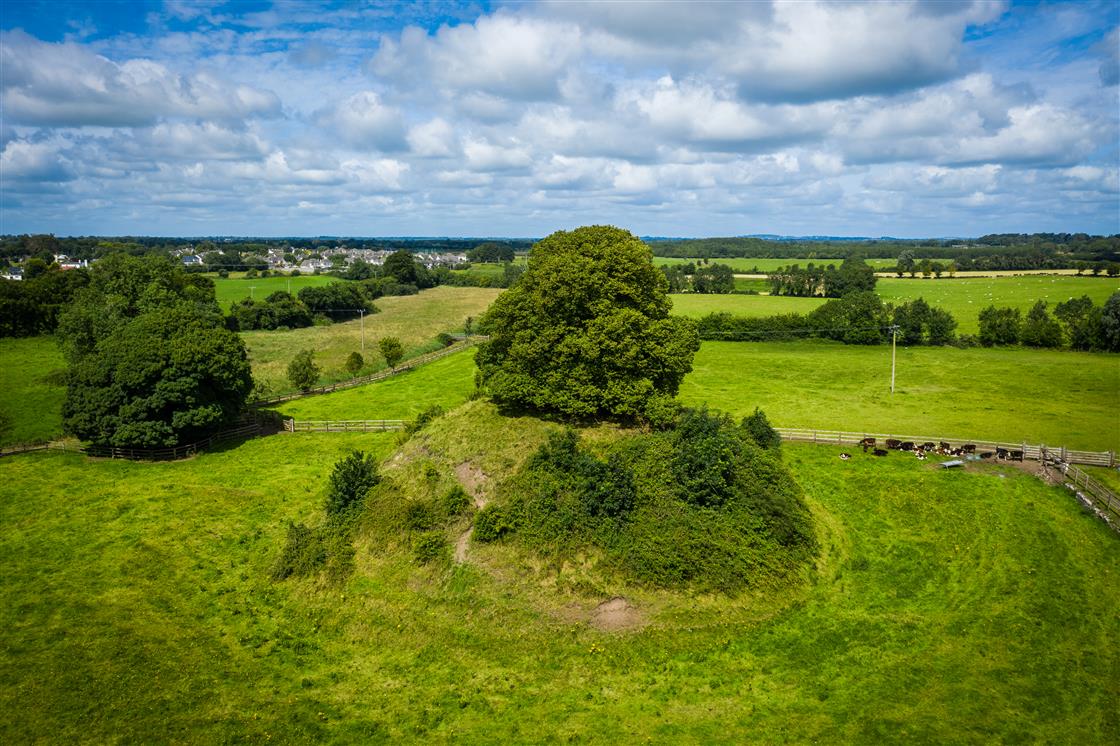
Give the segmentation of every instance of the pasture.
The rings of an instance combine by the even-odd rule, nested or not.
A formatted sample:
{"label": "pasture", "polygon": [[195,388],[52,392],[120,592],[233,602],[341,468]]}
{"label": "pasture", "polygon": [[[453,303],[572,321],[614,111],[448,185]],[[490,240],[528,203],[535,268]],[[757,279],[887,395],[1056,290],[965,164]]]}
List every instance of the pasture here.
{"label": "pasture", "polygon": [[65,393],[65,362],[61,351],[53,337],[42,336],[27,338],[0,338],[0,387],[6,393],[0,400],[0,445],[38,442],[53,439],[61,433],[61,409]]}
{"label": "pasture", "polygon": [[344,281],[337,278],[325,275],[302,274],[296,277],[284,276],[271,276],[264,278],[244,279],[244,272],[234,272],[227,278],[221,278],[214,275],[208,275],[214,280],[216,297],[222,309],[227,312],[233,303],[243,299],[252,298],[262,301],[274,292],[283,291],[296,295],[301,288],[326,285],[330,283]]}
{"label": "pasture", "polygon": [[1120,290],[1120,279],[1064,276],[1023,276],[1019,277],[932,279],[879,278],[875,290],[885,302],[906,302],[922,296],[931,306],[946,309],[959,321],[958,333],[978,333],[978,313],[989,305],[1020,308],[1024,315],[1039,300],[1047,301],[1051,313],[1058,303],[1084,295],[1088,296],[1098,305],[1102,305],[1110,295]]}
{"label": "pasture", "polygon": [[[732,258],[709,258],[709,262],[713,264],[722,264],[730,266],[734,272],[750,274],[771,272],[787,266],[796,264],[804,267],[811,263],[818,266],[833,264],[838,266],[843,260],[839,258],[817,258],[813,259],[797,258],[788,259],[778,258],[752,258],[736,257]],[[656,266],[690,263],[698,263],[703,260],[692,258],[660,257],[655,256],[653,260]],[[898,260],[885,258],[874,258],[864,260],[878,271],[884,271],[896,266]]]}
{"label": "pasture", "polygon": [[405,419],[411,419],[430,406],[437,405],[450,409],[465,401],[474,388],[474,349],[468,349],[383,380],[359,387],[345,389],[324,395],[307,397],[282,403],[279,408],[283,416],[300,420]]}
{"label": "pasture", "polygon": [[1115,354],[1006,348],[898,347],[895,394],[889,394],[891,346],[868,347],[813,340],[793,342],[704,342],[681,386],[680,399],[690,406],[709,405],[740,417],[760,406],[777,426],[1019,441],[1090,450],[1120,450],[1120,422],[1115,404],[1120,400],[1120,356]]}
{"label": "pasture", "polygon": [[6,602],[0,609],[0,739],[15,742],[375,742],[400,741],[912,742],[1009,741],[1111,743],[1120,740],[1118,622],[1120,542],[1062,490],[999,464],[948,473],[906,458],[838,460],[835,448],[786,444],[783,451],[816,516],[823,551],[815,579],[794,597],[677,598],[689,614],[660,614],[659,595],[637,588],[626,592],[646,617],[640,630],[606,634],[572,618],[573,610],[592,608],[602,597],[591,590],[559,593],[535,577],[503,577],[484,564],[416,566],[408,553],[357,539],[356,572],[339,587],[312,580],[275,583],[268,579],[289,521],[321,521],[324,483],[334,460],[355,446],[387,457],[394,435],[275,435],[181,462],[154,464],[88,460],[72,453],[33,454],[0,460],[0,590]]}
{"label": "pasture", "polygon": [[[1028,276],[1023,277],[932,279],[879,278],[875,289],[884,302],[897,303],[923,298],[932,306],[948,310],[958,321],[958,334],[978,334],[978,314],[989,305],[1019,307],[1024,315],[1037,300],[1047,301],[1052,312],[1055,304],[1087,294],[1099,306],[1112,294],[1120,289],[1120,279],[1061,276]],[[673,294],[673,313],[698,318],[713,312],[726,312],[743,316],[764,316],[789,313],[808,313],[824,303],[826,299],[776,296]]]}
{"label": "pasture", "polygon": [[[467,315],[478,319],[501,290],[485,288],[462,288],[443,286],[423,291],[417,295],[379,298],[375,303],[382,312],[366,316],[364,322],[366,373],[386,367],[377,350],[378,339],[393,335],[401,340],[409,357],[439,346],[434,340],[438,333],[461,331]],[[298,351],[309,348],[315,351],[315,362],[323,369],[322,384],[350,378],[343,366],[349,353],[362,349],[362,321],[355,320],[286,331],[251,331],[242,333],[252,362],[254,377],[267,383],[275,394],[290,391],[291,387],[286,378],[287,365]]]}

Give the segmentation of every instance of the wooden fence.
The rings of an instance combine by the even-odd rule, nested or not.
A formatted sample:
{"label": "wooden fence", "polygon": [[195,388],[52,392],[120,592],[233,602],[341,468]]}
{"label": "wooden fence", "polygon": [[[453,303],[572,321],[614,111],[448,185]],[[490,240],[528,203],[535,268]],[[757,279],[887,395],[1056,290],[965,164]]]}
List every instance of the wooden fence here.
{"label": "wooden fence", "polygon": [[1111,467],[1117,464],[1115,451],[1094,452],[1020,442],[995,441],[937,436],[921,436],[902,434],[880,434],[779,427],[775,428],[786,440],[838,445],[857,446],[863,438],[874,437],[880,442],[890,439],[918,443],[931,442],[936,443],[947,442],[956,447],[966,444],[975,444],[977,451],[995,451],[999,448],[1022,451],[1026,460],[1041,461],[1046,453],[1052,458],[1069,463]]}
{"label": "wooden fence", "polygon": [[415,357],[403,362],[395,368],[356,378],[303,391],[258,400],[250,403],[250,407],[261,408],[309,396],[324,394],[339,390],[358,386],[385,379],[427,363],[458,352],[472,346],[483,337],[471,337],[438,350]]}
{"label": "wooden fence", "polygon": [[1063,483],[1074,492],[1082,503],[1113,529],[1120,532],[1120,497],[1073,464],[1115,467],[1117,462],[1115,451],[1096,452],[1073,450],[1062,447],[1051,447],[1041,444],[1015,443],[956,438],[894,434],[880,434],[777,427],[776,430],[785,440],[816,443],[824,445],[857,446],[862,439],[872,437],[881,443],[888,439],[913,442],[917,444],[946,442],[956,447],[972,443],[978,452],[1002,449],[1010,451],[1022,451],[1024,459],[1041,462],[1046,470],[1057,469],[1064,475]]}
{"label": "wooden fence", "polygon": [[405,424],[404,420],[318,420],[314,421],[289,419],[284,421],[284,432],[374,432],[398,430],[403,429]]}
{"label": "wooden fence", "polygon": [[132,448],[92,445],[85,445],[63,441],[15,446],[0,449],[0,457],[33,451],[50,450],[79,453],[96,458],[105,458],[152,461],[178,460],[192,456],[198,452],[226,442],[246,439],[258,436],[267,432],[266,426],[260,422],[252,422],[222,431],[198,442],[165,448]]}

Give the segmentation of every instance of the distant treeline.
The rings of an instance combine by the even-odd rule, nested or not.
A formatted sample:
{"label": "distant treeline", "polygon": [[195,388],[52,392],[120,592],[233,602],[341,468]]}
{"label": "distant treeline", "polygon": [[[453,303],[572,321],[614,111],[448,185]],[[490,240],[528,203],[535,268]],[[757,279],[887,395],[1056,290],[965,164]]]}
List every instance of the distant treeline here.
{"label": "distant treeline", "polygon": [[62,254],[75,259],[95,259],[114,253],[142,254],[168,252],[191,245],[198,254],[214,252],[264,255],[270,250],[291,248],[316,252],[341,246],[349,248],[393,251],[466,253],[479,247],[491,252],[523,252],[528,250],[534,241],[527,239],[397,238],[290,238],[268,239],[249,238],[232,240],[193,238],[131,236],[103,237],[95,236],[59,237],[49,234],[0,235],[0,260],[11,262],[27,257],[38,257],[49,264],[55,254]]}
{"label": "distant treeline", "polygon": [[788,314],[760,317],[744,317],[723,313],[712,313],[699,320],[700,339],[730,341],[786,341],[811,338],[831,339],[848,344],[878,344],[890,342],[896,326],[898,343],[905,345],[935,345],[984,346],[1017,345],[1046,348],[1068,347],[1075,350],[1120,352],[1120,292],[1115,293],[1101,306],[1096,306],[1087,295],[1057,304],[1052,314],[1046,301],[1038,301],[1025,316],[1016,308],[988,307],[979,313],[979,335],[956,335],[957,321],[945,310],[932,307],[921,298],[897,305],[886,304],[872,291],[858,291],[828,302],[808,314]]}
{"label": "distant treeline", "polygon": [[1073,262],[1120,262],[1120,235],[1094,236],[1080,234],[1001,234],[966,240],[778,241],[758,238],[736,237],[658,241],[651,244],[655,256],[683,258],[760,258],[836,260],[852,257],[897,259],[904,251],[916,257],[934,260],[955,260],[959,270],[1073,268]]}
{"label": "distant treeline", "polygon": [[[397,250],[379,268],[362,261],[355,261],[344,271],[335,274],[341,280],[322,286],[304,287],[295,295],[280,291],[271,294],[263,300],[245,299],[233,303],[225,322],[227,329],[239,330],[295,328],[328,323],[378,312],[373,300],[385,296],[413,295],[424,289],[440,285],[506,287],[516,282],[525,266],[506,263],[502,274],[489,276],[452,271],[445,267],[428,269],[413,259],[411,252]],[[91,273],[103,264],[99,262],[92,270],[47,268],[29,274],[25,280],[0,280],[0,337],[22,337],[50,333],[56,329],[60,315],[89,284]],[[213,294],[214,281],[206,276],[189,271],[168,257],[151,254],[131,261],[142,261],[160,269],[181,284],[192,284]],[[129,255],[117,253],[105,262],[117,266]]]}

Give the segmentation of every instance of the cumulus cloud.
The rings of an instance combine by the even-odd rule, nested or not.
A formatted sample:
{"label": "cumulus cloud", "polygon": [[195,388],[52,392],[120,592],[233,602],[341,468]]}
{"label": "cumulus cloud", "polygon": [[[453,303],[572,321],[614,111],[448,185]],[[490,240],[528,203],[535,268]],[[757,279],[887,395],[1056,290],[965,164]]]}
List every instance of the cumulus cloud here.
{"label": "cumulus cloud", "polygon": [[5,116],[14,123],[53,126],[135,126],[151,124],[163,117],[192,117],[223,120],[237,120],[253,117],[273,117],[280,114],[280,99],[272,92],[230,82],[204,71],[184,76],[155,61],[133,58],[119,64],[94,54],[87,48],[72,43],[50,44],[17,31],[0,34],[0,64],[3,68],[2,93]]}
{"label": "cumulus cloud", "polygon": [[405,145],[405,126],[400,110],[384,103],[378,93],[371,91],[362,91],[347,98],[330,109],[318,112],[317,121],[322,125],[331,127],[350,145],[357,148],[391,151],[403,149]]}
{"label": "cumulus cloud", "polygon": [[12,140],[6,144],[0,156],[0,173],[4,181],[29,182],[62,182],[74,178],[73,173],[67,162],[62,157],[57,146],[47,143],[35,143],[23,140]]}
{"label": "cumulus cloud", "polygon": [[550,99],[558,95],[558,80],[568,63],[577,57],[580,49],[580,31],[576,25],[500,14],[482,17],[473,24],[440,27],[433,36],[418,27],[405,28],[398,39],[384,38],[369,67],[376,76],[420,86],[434,85],[446,90],[464,93],[478,93],[518,100]]}
{"label": "cumulus cloud", "polygon": [[454,130],[448,122],[438,117],[426,122],[412,127],[408,133],[407,138],[409,146],[413,153],[423,157],[448,157],[453,155],[457,149]]}

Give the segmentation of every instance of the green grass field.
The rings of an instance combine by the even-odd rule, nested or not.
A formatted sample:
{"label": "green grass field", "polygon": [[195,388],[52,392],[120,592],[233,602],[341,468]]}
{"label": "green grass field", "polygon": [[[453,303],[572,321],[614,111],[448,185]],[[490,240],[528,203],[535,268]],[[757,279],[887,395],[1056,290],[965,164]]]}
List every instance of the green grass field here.
{"label": "green grass field", "polygon": [[895,395],[889,394],[890,346],[851,346],[822,341],[763,343],[704,342],[681,388],[681,400],[692,405],[708,404],[741,417],[762,406],[776,425],[854,431],[1021,441],[1090,450],[1120,450],[1120,423],[1115,406],[1120,399],[1120,355],[1006,348],[898,348]]}
{"label": "green grass field", "polygon": [[[356,573],[342,586],[267,579],[289,521],[320,521],[324,484],[332,462],[353,446],[388,456],[394,435],[276,435],[176,464],[96,462],[74,454],[33,454],[0,460],[0,625],[0,737],[6,742],[287,742],[372,743],[394,741],[537,742],[541,741],[877,743],[1011,742],[1115,743],[1120,740],[1118,622],[1120,541],[1065,493],[1014,469],[990,465],[952,473],[896,456],[840,462],[834,448],[786,445],[785,454],[817,517],[823,552],[816,580],[794,599],[661,596],[636,588],[632,594],[649,625],[630,633],[602,633],[573,618],[602,598],[557,596],[530,575],[505,577],[478,566],[420,568],[406,553],[357,541]],[[688,613],[664,612],[657,599]]]}
{"label": "green grass field", "polygon": [[308,397],[283,403],[278,409],[284,416],[301,420],[411,419],[428,407],[436,405],[449,409],[465,401],[472,390],[475,370],[473,348],[371,384],[343,390],[326,395]]}
{"label": "green grass field", "polygon": [[1067,276],[1022,276],[1024,277],[966,278],[931,280],[888,278],[879,278],[875,290],[885,302],[903,302],[923,297],[930,305],[948,310],[958,321],[958,333],[978,333],[978,313],[989,305],[1020,308],[1024,315],[1039,300],[1047,301],[1051,313],[1057,304],[1072,298],[1087,295],[1098,305],[1103,305],[1110,295],[1120,290],[1120,279]]}
{"label": "green grass field", "polygon": [[[416,295],[380,298],[375,303],[382,312],[365,317],[365,354],[368,372],[385,366],[377,350],[378,339],[387,336],[399,337],[409,356],[434,347],[434,337],[441,332],[461,331],[466,316],[479,318],[501,290],[484,288],[458,288],[445,286],[426,290]],[[322,383],[350,378],[344,367],[347,356],[362,347],[362,321],[355,320],[328,325],[282,331],[254,331],[242,333],[252,361],[254,377],[266,381],[276,393],[292,390],[286,379],[286,369],[293,356],[302,349],[314,349],[316,362],[323,370]]]}
{"label": "green grass field", "polygon": [[6,392],[0,403],[0,445],[39,442],[57,437],[61,431],[61,408],[65,393],[65,360],[53,337],[0,338],[0,387]]}
{"label": "green grass field", "polygon": [[[829,264],[839,265],[843,259],[813,259],[743,258],[715,258],[709,259],[709,263],[729,265],[735,273],[753,273],[757,269],[759,273],[766,273],[795,264],[805,267],[810,263],[827,266]],[[675,264],[696,263],[701,260],[697,259],[666,257],[654,257],[653,262],[658,266]],[[895,267],[898,262],[894,259],[873,258],[865,260],[869,265],[880,271]]]}
{"label": "green grass field", "polygon": [[215,281],[215,293],[218,301],[223,310],[228,311],[233,302],[250,297],[260,300],[277,291],[291,292],[294,296],[302,287],[319,286],[342,281],[332,276],[303,274],[297,277],[281,276],[273,276],[248,280],[244,279],[244,272],[230,273],[229,278],[220,278],[215,275],[208,275]]}
{"label": "green grass field", "polygon": [[[1101,306],[1111,294],[1120,290],[1120,281],[1107,278],[1030,276],[1014,277],[925,280],[890,278],[879,278],[875,290],[885,302],[906,302],[922,297],[931,305],[948,310],[958,321],[958,334],[977,334],[979,312],[990,305],[1018,307],[1025,313],[1038,300],[1047,300],[1052,311],[1055,304],[1086,294]],[[677,294],[671,296],[674,313],[697,318],[713,312],[725,312],[745,316],[763,316],[787,313],[808,313],[823,303],[825,299],[776,296]]]}
{"label": "green grass field", "polygon": [[722,294],[689,294],[673,294],[669,296],[672,302],[672,313],[693,318],[700,318],[710,313],[727,312],[733,315],[754,317],[796,313],[807,314],[824,303],[823,298],[806,298],[785,296]]}

